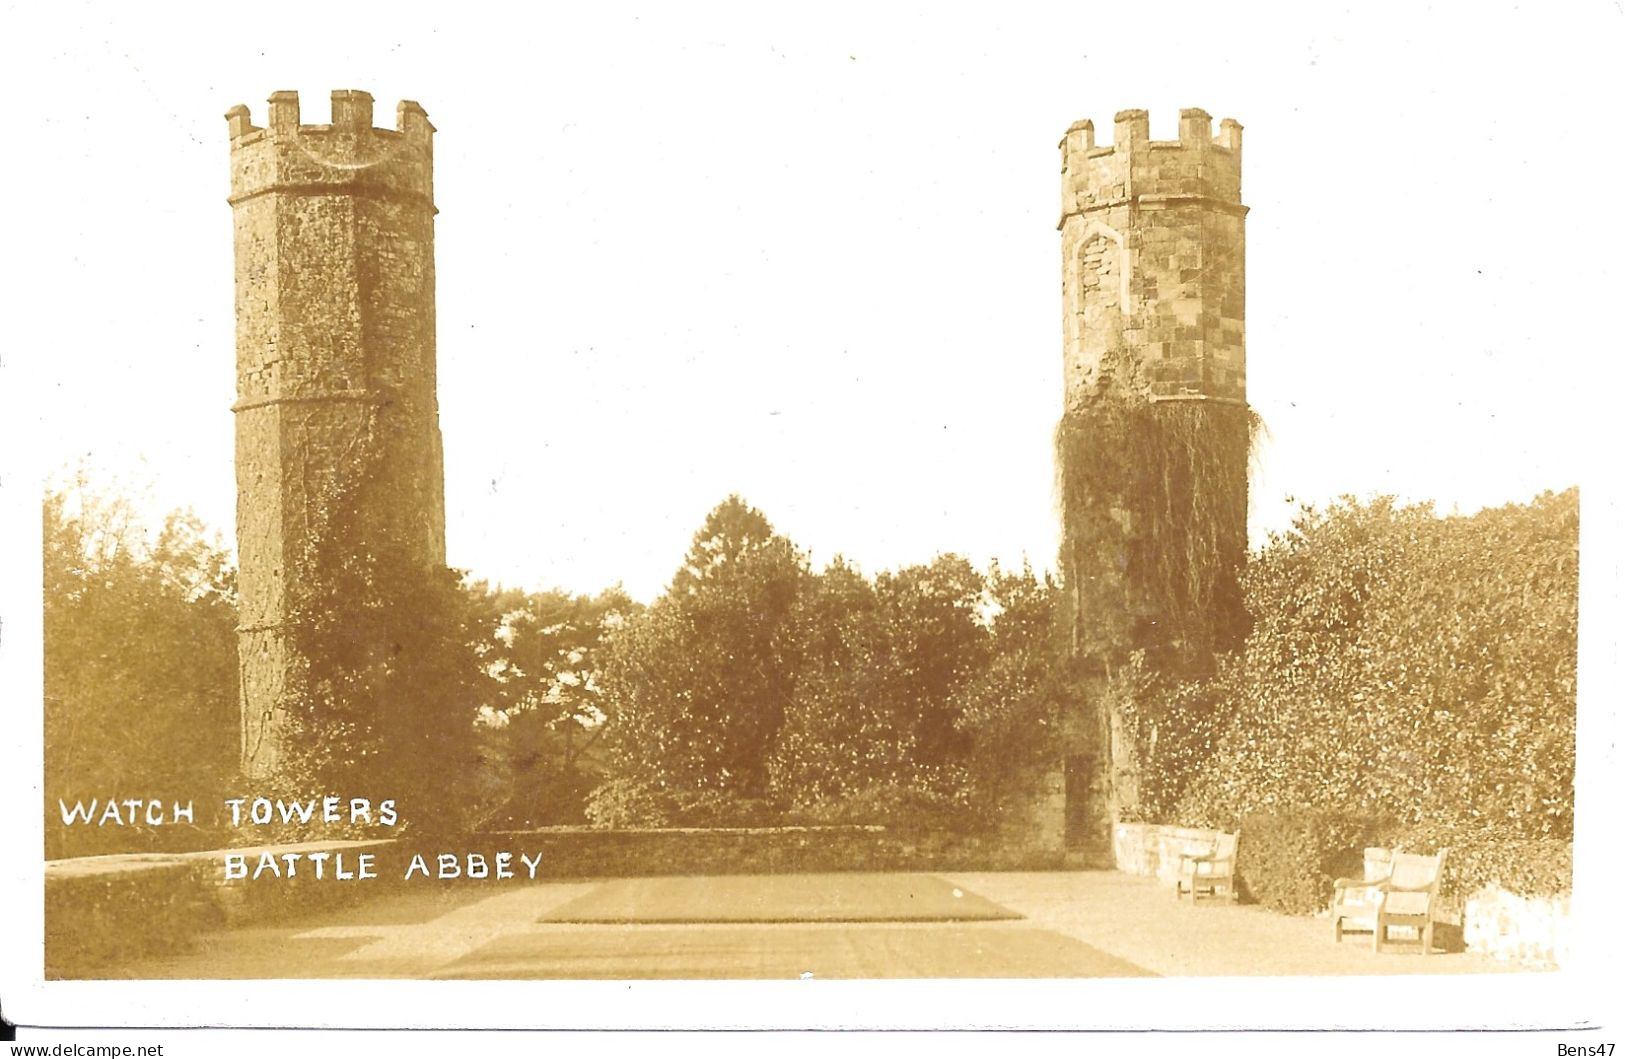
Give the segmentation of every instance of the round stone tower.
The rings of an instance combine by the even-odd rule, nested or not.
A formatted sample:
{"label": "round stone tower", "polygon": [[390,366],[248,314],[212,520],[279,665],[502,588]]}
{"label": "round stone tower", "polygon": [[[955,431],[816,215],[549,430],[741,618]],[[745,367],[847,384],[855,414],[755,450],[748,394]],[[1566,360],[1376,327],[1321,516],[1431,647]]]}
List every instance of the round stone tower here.
{"label": "round stone tower", "polygon": [[395,129],[373,128],[373,98],[363,91],[334,91],[329,125],[301,125],[299,98],[293,91],[271,94],[266,127],[255,127],[244,105],[228,110],[236,285],[236,452],[243,769],[252,778],[273,773],[282,754],[290,679],[304,663],[290,628],[320,574],[319,551],[339,547],[356,553],[388,547],[428,570],[445,566],[443,472],[436,389],[432,127],[418,103],[400,102]]}
{"label": "round stone tower", "polygon": [[1111,679],[1140,657],[1160,675],[1180,680],[1210,671],[1216,653],[1239,645],[1247,627],[1237,580],[1246,550],[1247,477],[1254,419],[1246,403],[1244,308],[1244,206],[1241,201],[1241,125],[1225,119],[1215,137],[1206,111],[1181,110],[1178,141],[1152,141],[1145,110],[1118,112],[1111,145],[1096,145],[1092,122],[1074,123],[1061,142],[1064,411],[1056,440],[1063,533],[1062,561],[1074,649],[1094,684],[1072,726],[1066,779],[1068,836],[1074,846],[1097,846],[1125,810],[1141,810],[1136,711]]}

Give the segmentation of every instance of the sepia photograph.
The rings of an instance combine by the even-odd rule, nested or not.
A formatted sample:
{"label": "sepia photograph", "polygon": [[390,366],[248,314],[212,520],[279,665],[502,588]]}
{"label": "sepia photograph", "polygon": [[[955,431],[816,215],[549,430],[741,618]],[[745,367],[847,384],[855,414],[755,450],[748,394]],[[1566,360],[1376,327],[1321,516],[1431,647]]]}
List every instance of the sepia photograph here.
{"label": "sepia photograph", "polygon": [[87,2],[6,10],[12,339],[1,352],[7,913],[0,1015],[13,1026],[700,1029],[1525,1031],[1583,1046],[1613,1040],[1604,977],[1616,947],[1619,508],[1609,433],[1618,378],[1618,68],[1625,16],[1617,2],[1310,11],[1168,2],[971,9],[433,5],[138,8]]}

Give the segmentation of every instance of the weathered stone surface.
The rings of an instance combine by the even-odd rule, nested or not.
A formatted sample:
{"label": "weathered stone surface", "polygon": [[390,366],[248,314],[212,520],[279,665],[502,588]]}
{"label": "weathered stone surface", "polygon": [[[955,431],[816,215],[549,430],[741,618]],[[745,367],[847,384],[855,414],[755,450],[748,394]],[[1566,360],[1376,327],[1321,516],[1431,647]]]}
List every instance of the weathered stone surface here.
{"label": "weathered stone surface", "polygon": [[1153,876],[1166,883],[1171,883],[1178,877],[1182,857],[1189,853],[1211,851],[1222,832],[1211,829],[1140,823],[1117,823],[1112,830],[1112,848],[1114,865],[1117,870],[1131,874]]}
{"label": "weathered stone surface", "polygon": [[236,456],[244,771],[258,777],[275,771],[281,752],[289,676],[301,664],[289,637],[289,622],[310,582],[314,537],[343,504],[361,547],[385,539],[400,544],[427,567],[444,566],[443,472],[436,394],[433,229],[432,127],[417,103],[400,103],[395,130],[372,128],[372,98],[362,91],[333,92],[331,125],[301,125],[297,93],[277,92],[270,99],[267,127],[255,127],[245,106],[227,112],[231,143],[231,202],[235,226],[237,350]]}
{"label": "weathered stone surface", "polygon": [[178,853],[95,856],[45,862],[44,895],[47,979],[114,977],[120,964],[150,955],[194,951],[201,935],[221,927],[270,922],[361,899],[371,892],[371,883],[315,883],[312,871],[276,880],[227,879],[223,860],[227,853],[241,853],[255,862],[260,854],[377,852],[391,847],[391,840],[315,842]]}
{"label": "weathered stone surface", "polygon": [[1075,122],[1062,141],[1063,318],[1067,407],[1074,407],[1092,391],[1114,364],[1137,368],[1136,385],[1152,396],[1193,395],[1245,400],[1244,311],[1244,220],[1247,210],[1240,195],[1241,125],[1227,118],[1215,139],[1207,113],[1192,109],[1181,112],[1179,141],[1151,141],[1145,111],[1123,111],[1117,117],[1113,146],[1096,147],[1092,122]]}
{"label": "weathered stone surface", "polygon": [[1561,967],[1568,962],[1571,943],[1571,896],[1542,898],[1526,897],[1489,885],[1468,898],[1463,915],[1463,939],[1468,951],[1536,967]]}
{"label": "weathered stone surface", "polygon": [[1061,242],[1062,246],[1064,415],[1057,439],[1063,515],[1063,576],[1068,586],[1074,649],[1099,672],[1080,693],[1078,716],[1067,724],[1069,843],[1108,847],[1114,822],[1142,809],[1136,729],[1107,676],[1142,650],[1153,666],[1182,679],[1204,672],[1214,651],[1235,645],[1245,629],[1236,575],[1245,557],[1247,474],[1252,418],[1245,405],[1245,207],[1241,201],[1241,126],[1227,119],[1214,137],[1210,115],[1192,108],[1181,112],[1178,141],[1151,141],[1147,112],[1129,109],[1116,115],[1112,146],[1096,146],[1092,121],[1076,122],[1062,138]]}

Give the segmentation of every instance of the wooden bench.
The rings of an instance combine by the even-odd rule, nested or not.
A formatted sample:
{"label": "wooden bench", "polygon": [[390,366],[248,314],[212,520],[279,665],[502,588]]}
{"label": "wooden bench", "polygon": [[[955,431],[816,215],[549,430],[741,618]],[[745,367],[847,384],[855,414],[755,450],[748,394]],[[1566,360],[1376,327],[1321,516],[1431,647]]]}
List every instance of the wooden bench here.
{"label": "wooden bench", "polygon": [[1179,855],[1178,870],[1175,880],[1175,895],[1177,900],[1189,896],[1193,904],[1203,900],[1212,900],[1233,903],[1238,899],[1235,879],[1236,857],[1239,834],[1211,831],[1211,838],[1188,840]]}
{"label": "wooden bench", "polygon": [[[1398,949],[1430,954],[1433,947],[1434,919],[1447,848],[1430,855],[1396,852],[1372,846],[1366,850],[1364,879],[1335,879],[1331,915],[1335,940],[1340,942],[1345,932],[1371,932],[1374,953]],[[1393,935],[1396,928],[1406,933],[1403,938]]]}

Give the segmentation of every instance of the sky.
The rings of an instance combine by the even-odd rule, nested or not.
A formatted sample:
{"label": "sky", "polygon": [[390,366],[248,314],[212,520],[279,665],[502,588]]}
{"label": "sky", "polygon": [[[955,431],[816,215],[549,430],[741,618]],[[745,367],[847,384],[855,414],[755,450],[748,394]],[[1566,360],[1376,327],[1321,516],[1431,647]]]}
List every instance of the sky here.
{"label": "sky", "polygon": [[1192,4],[1019,6],[946,17],[934,6],[703,7],[439,5],[149,8],[98,4],[19,11],[33,63],[9,72],[12,236],[30,249],[9,329],[28,474],[85,461],[95,477],[159,510],[189,506],[229,543],[234,519],[232,258],[225,109],[245,102],[261,124],[270,91],[300,90],[305,122],[324,123],[332,88],[369,90],[384,124],[400,98],[419,100],[436,126],[438,352],[450,563],[488,581],[590,592],[618,583],[643,600],[661,592],[708,509],[737,492],[821,564],[840,554],[871,573],[944,553],[1050,568],[1057,545],[1049,435],[1061,408],[1058,139],[1072,121],[1090,117],[1105,142],[1117,109],[1148,108],[1154,138],[1173,138],[1181,106],[1244,124],[1249,398],[1269,429],[1252,484],[1251,539],[1288,527],[1299,504],[1388,492],[1465,512],[1571,486],[1595,471],[1618,372],[1619,333],[1601,326],[1620,282],[1614,205],[1619,4],[1475,5],[1470,17],[1413,4],[1330,12]]}

